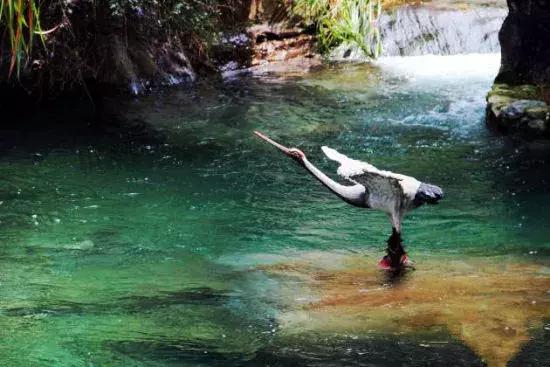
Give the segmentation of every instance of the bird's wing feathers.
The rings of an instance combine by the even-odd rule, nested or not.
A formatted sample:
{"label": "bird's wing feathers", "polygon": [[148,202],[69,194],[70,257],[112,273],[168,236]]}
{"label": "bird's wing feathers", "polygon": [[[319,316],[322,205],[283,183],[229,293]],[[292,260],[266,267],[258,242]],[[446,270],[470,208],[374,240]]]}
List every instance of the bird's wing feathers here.
{"label": "bird's wing feathers", "polygon": [[420,184],[421,183],[412,177],[378,169],[374,166],[368,163],[352,159],[324,145],[322,149],[326,156],[330,159],[340,163],[340,166],[337,171],[340,176],[350,181],[363,185],[369,193],[369,201],[372,207],[376,207],[383,209],[389,206],[391,202],[395,202],[396,198],[402,198],[405,196],[412,201]]}

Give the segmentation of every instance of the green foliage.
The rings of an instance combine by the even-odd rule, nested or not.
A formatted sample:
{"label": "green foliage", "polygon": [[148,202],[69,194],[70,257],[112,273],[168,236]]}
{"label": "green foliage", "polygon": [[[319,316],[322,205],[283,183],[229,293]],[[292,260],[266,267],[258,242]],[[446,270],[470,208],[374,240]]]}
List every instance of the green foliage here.
{"label": "green foliage", "polygon": [[362,49],[366,56],[377,58],[381,52],[380,32],[377,23],[378,18],[381,12],[381,0],[296,0],[293,9],[294,13],[302,17],[306,22],[310,22],[316,24],[321,51],[326,52],[342,43],[348,43],[355,44]]}
{"label": "green foliage", "polygon": [[[59,1],[45,1],[41,4],[43,8],[42,21],[51,24],[63,24],[62,30],[48,39],[48,44],[55,41],[57,49],[63,48],[63,52],[68,55],[75,50],[70,59],[76,62],[86,50],[76,41],[71,22],[76,21],[80,30],[84,26],[94,29],[96,23],[103,33],[113,30],[123,35],[130,29],[147,34],[152,37],[161,35],[180,36],[189,41],[189,49],[203,49],[206,54],[207,45],[219,34],[220,7],[231,6],[232,1],[214,0],[84,0],[77,2],[66,0]],[[44,44],[44,35],[58,28],[43,32],[40,25],[41,15],[39,7],[39,0],[0,0],[0,31],[3,45],[9,45],[9,77],[16,71],[17,76],[32,57],[33,44],[38,37]],[[68,46],[74,40],[77,44]]]}
{"label": "green foliage", "polygon": [[42,37],[45,32],[42,32],[40,24],[40,11],[38,6],[34,0],[0,0],[0,30],[3,33],[2,42],[8,41],[9,45],[10,55],[9,75],[11,76],[15,68],[18,76],[20,71],[22,63],[26,60],[32,49],[35,33]]}
{"label": "green foliage", "polygon": [[174,32],[190,34],[192,33],[208,37],[216,32],[216,21],[220,14],[219,8],[223,1],[219,0],[166,0],[162,1],[154,0],[107,0],[110,15],[116,18],[128,18],[138,22],[141,19],[157,25],[161,28],[168,32]]}
{"label": "green foliage", "polygon": [[134,29],[141,28],[142,32],[144,27],[154,31],[157,35],[161,33],[169,37],[173,36],[185,42],[187,48],[193,52],[198,58],[207,59],[211,46],[219,35],[221,25],[221,8],[234,6],[237,1],[233,0],[112,0],[107,0],[108,15],[116,19],[118,24],[123,23],[128,25],[127,29],[133,27]]}

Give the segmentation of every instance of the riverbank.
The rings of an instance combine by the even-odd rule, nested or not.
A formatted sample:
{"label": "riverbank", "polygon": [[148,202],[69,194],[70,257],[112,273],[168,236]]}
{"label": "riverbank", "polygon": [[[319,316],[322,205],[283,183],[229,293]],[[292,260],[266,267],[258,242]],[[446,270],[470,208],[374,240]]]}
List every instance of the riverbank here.
{"label": "riverbank", "polygon": [[[17,93],[19,100],[28,94],[34,99],[50,101],[60,95],[77,94],[93,99],[115,93],[141,94],[165,86],[194,83],[198,78],[231,78],[240,74],[288,74],[308,72],[327,62],[342,61],[364,62],[370,59],[357,44],[343,43],[329,54],[320,55],[315,19],[305,20],[291,12],[292,7],[284,1],[266,1],[232,2],[222,6],[213,0],[203,2],[190,2],[189,14],[196,14],[187,20],[174,20],[167,15],[179,11],[166,5],[159,8],[137,3],[129,7],[105,8],[106,4],[100,3],[93,6],[85,2],[72,2],[65,5],[65,19],[47,1],[43,5],[44,29],[51,28],[56,30],[45,36],[45,47],[35,47],[30,60],[24,66],[19,80],[7,80],[9,63],[5,62],[0,69],[3,94],[6,98]],[[497,30],[505,14],[504,2],[495,0],[435,3],[419,3],[415,1],[384,1],[384,12],[378,21],[383,56],[493,52],[498,49]],[[374,42],[369,35],[365,35],[365,44]]]}

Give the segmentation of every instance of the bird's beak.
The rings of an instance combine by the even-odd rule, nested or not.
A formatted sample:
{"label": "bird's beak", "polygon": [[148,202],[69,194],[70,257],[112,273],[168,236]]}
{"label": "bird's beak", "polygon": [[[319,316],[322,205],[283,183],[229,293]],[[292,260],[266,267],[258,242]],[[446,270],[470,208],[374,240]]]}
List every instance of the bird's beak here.
{"label": "bird's beak", "polygon": [[285,154],[289,156],[291,156],[290,149],[276,142],[265,135],[257,131],[254,131],[254,134],[260,138],[273,145]]}

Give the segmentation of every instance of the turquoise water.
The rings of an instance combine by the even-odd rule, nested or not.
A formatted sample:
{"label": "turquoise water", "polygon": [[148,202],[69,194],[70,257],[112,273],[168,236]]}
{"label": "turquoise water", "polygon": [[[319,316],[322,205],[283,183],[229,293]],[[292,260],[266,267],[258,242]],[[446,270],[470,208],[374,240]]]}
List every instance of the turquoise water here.
{"label": "turquoise water", "polygon": [[[380,168],[408,174],[443,187],[447,195],[440,205],[420,208],[404,220],[405,245],[420,269],[407,277],[419,277],[434,264],[448,261],[522,264],[537,267],[533,274],[548,289],[550,235],[549,148],[547,142],[514,140],[498,136],[484,127],[484,98],[499,65],[497,56],[472,56],[383,59],[378,64],[329,67],[305,76],[241,78],[220,83],[205,83],[192,89],[170,89],[137,99],[105,101],[106,115],[76,113],[78,106],[64,106],[28,119],[49,122],[28,132],[13,128],[4,129],[0,157],[0,363],[9,366],[183,365],[187,366],[324,365],[481,365],[485,356],[445,326],[435,331],[421,326],[403,333],[379,328],[353,333],[318,328],[284,327],[287,314],[323,297],[305,278],[269,271],[265,267],[299,261],[314,262],[322,271],[347,267],[338,263],[339,258],[368,259],[363,266],[374,268],[392,228],[384,214],[347,207],[290,160],[251,135],[257,129],[286,145],[300,147],[317,166],[332,174],[337,168],[323,157],[319,147],[326,144],[354,158],[366,160]],[[512,365],[548,364],[548,313],[529,321],[528,340],[523,340]],[[427,349],[421,341],[445,340]],[[490,294],[482,301],[492,303]]]}

